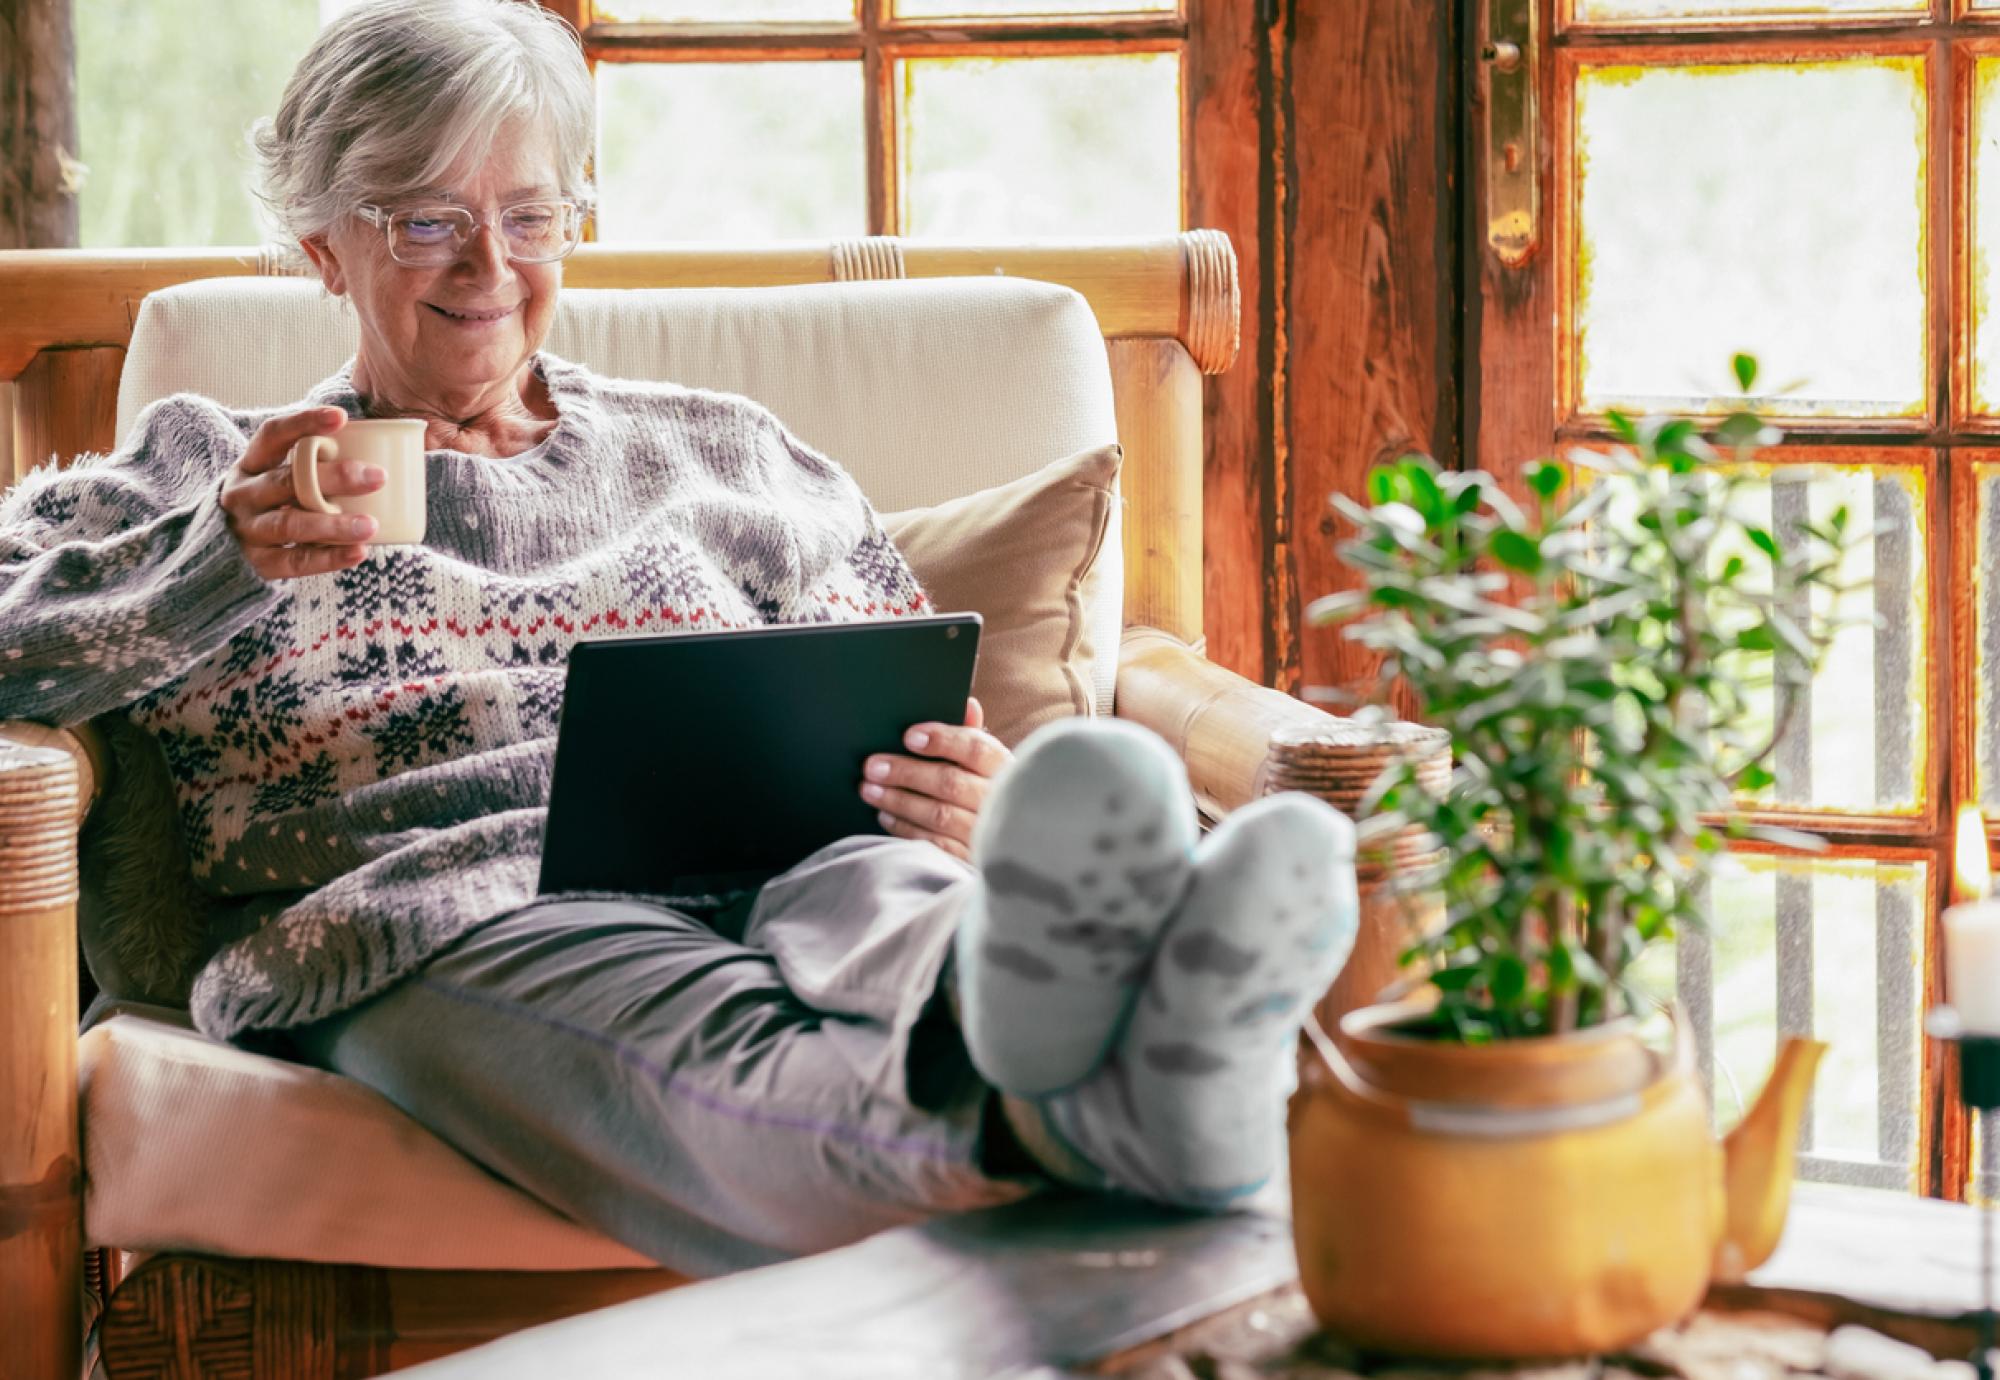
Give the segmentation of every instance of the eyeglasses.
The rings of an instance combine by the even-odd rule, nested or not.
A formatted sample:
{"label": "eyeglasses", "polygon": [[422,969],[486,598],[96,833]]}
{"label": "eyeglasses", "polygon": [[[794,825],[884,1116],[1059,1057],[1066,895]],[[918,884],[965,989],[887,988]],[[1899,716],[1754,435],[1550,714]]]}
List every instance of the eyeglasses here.
{"label": "eyeglasses", "polygon": [[384,229],[390,254],[397,263],[417,267],[438,267],[457,260],[479,225],[496,223],[510,260],[519,263],[543,263],[562,259],[574,251],[581,239],[586,207],[568,198],[519,202],[499,209],[487,216],[461,206],[443,205],[392,209],[364,204],[355,209],[360,217]]}

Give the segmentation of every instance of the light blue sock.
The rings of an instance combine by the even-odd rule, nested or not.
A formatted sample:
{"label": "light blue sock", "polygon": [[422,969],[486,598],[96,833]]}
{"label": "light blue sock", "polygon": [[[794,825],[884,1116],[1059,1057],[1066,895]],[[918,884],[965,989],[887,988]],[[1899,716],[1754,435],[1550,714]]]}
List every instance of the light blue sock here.
{"label": "light blue sock", "polygon": [[981,810],[971,852],[980,876],[954,941],[959,1021],[975,1066],[991,1084],[1010,1094],[1039,1094],[1075,1084],[1103,1061],[1129,1010],[1162,927],[1185,891],[1198,830],[1183,763],[1161,739],[1145,729],[1115,720],[1068,719],[1041,728],[1022,743]]}
{"label": "light blue sock", "polygon": [[1332,984],[1352,947],[1358,913],[1353,867],[1354,831],[1346,817],[1313,796],[1288,794],[1261,799],[1228,817],[1200,846],[1188,896],[1166,928],[1142,993],[1109,1059],[1085,1082],[1050,1097],[1004,1099],[1010,1124],[1031,1154],[1058,1178],[1085,1186],[1117,1189],[1184,1207],[1220,1207],[1260,1188],[1282,1163],[1286,1095],[1292,1086],[1296,1043],[1304,1016]]}

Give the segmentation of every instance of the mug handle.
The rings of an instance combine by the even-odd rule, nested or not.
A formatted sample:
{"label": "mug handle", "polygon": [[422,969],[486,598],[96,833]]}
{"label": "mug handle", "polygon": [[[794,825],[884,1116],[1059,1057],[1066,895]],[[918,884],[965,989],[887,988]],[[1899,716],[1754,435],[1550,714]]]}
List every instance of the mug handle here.
{"label": "mug handle", "polygon": [[321,458],[336,458],[339,452],[333,437],[315,435],[302,438],[292,447],[289,459],[293,493],[299,505],[309,511],[327,514],[341,514],[342,509],[329,503],[322,494],[318,473]]}

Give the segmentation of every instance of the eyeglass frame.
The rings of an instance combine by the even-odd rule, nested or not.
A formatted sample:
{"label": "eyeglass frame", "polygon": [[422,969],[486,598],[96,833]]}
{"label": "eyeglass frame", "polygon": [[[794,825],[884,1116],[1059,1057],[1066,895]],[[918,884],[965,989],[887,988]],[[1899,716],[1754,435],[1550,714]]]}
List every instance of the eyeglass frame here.
{"label": "eyeglass frame", "polygon": [[[559,262],[573,254],[582,241],[584,228],[593,208],[591,200],[575,197],[526,197],[493,209],[490,213],[449,202],[422,203],[392,208],[373,203],[361,203],[354,208],[354,214],[382,230],[386,247],[393,261],[408,267],[442,267],[462,256],[474,233],[483,228],[493,234],[498,221],[511,211],[525,206],[558,205],[570,208],[576,214],[575,235],[561,252],[546,258],[523,257],[508,250],[507,257],[510,263],[537,264]],[[472,226],[452,248],[450,256],[433,263],[411,263],[396,256],[393,223],[396,215],[428,211],[460,211],[471,218]],[[498,232],[503,244],[509,244],[503,231]]]}

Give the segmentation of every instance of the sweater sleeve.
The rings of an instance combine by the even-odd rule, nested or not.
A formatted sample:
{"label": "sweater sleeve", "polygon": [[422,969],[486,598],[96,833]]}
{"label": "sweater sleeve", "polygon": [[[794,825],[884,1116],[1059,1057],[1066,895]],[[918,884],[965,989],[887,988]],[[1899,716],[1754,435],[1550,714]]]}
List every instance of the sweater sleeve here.
{"label": "sweater sleeve", "polygon": [[778,443],[767,478],[780,508],[796,516],[790,532],[797,549],[798,584],[782,603],[777,622],[818,622],[857,618],[888,618],[933,612],[931,601],[853,478],[842,468],[803,443],[773,419]]}
{"label": "sweater sleeve", "polygon": [[121,706],[186,672],[283,599],[251,566],[229,531],[218,498],[223,475],[247,445],[241,424],[216,404],[186,396],[166,399],[144,412],[126,446],[105,457],[84,457],[66,471],[47,466],[24,477],[0,504],[0,715],[68,725]]}

